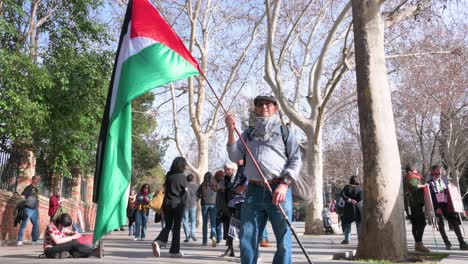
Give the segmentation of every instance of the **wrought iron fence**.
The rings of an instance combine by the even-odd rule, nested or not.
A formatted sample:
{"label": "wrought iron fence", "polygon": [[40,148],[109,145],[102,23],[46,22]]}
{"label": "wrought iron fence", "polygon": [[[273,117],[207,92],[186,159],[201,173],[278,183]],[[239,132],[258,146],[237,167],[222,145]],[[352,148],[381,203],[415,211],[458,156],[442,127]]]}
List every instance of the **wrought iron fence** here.
{"label": "wrought iron fence", "polygon": [[7,190],[12,192],[16,192],[17,181],[19,172],[19,168],[20,158],[18,155],[13,153],[8,150],[0,149],[0,172],[1,178],[0,185],[0,189]]}

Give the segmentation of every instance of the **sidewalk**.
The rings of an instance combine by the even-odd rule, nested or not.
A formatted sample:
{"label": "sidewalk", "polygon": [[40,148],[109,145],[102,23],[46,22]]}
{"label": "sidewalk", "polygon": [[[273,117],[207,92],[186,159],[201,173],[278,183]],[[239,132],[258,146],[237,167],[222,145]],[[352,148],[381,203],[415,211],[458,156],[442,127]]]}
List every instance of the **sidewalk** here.
{"label": "sidewalk", "polygon": [[[110,263],[114,264],[121,263],[131,264],[136,263],[184,263],[188,264],[209,263],[240,263],[239,258],[219,257],[227,248],[223,245],[214,248],[210,246],[201,246],[201,231],[197,232],[198,242],[183,242],[184,235],[181,235],[181,251],[186,255],[182,258],[170,258],[168,252],[169,248],[163,248],[161,258],[152,257],[151,243],[160,231],[160,224],[151,223],[147,231],[147,239],[143,241],[133,241],[133,237],[128,237],[128,231],[113,232],[104,238],[105,244],[105,257],[101,259],[92,258],[86,259],[64,259],[60,260],[46,259],[39,259],[38,255],[42,253],[42,246],[33,246],[26,243],[23,247],[7,246],[0,247],[0,258],[3,263],[67,263]],[[300,235],[300,238],[312,261],[317,264],[334,263],[358,263],[346,261],[332,261],[332,255],[339,252],[344,252],[355,249],[357,241],[354,235],[350,244],[341,246],[343,235],[332,235],[308,236]],[[452,242],[454,251],[439,250],[440,253],[453,254],[448,258],[439,263],[445,264],[455,264],[468,263],[468,252],[456,250],[458,245],[454,232],[448,231],[449,238]],[[307,261],[293,236],[293,263],[305,264]],[[275,247],[271,248],[261,248],[262,263],[272,263]],[[427,226],[423,242],[435,253],[436,249],[431,229]],[[295,229],[298,234],[304,234],[304,222],[294,222]],[[410,225],[407,223],[407,230],[409,249],[413,250],[413,239],[410,232]],[[270,241],[274,241],[274,236],[270,226],[268,226]],[[238,241],[235,241],[236,256],[239,256]],[[440,247],[441,242],[440,235],[436,235]],[[465,223],[465,230],[468,230],[468,225]]]}

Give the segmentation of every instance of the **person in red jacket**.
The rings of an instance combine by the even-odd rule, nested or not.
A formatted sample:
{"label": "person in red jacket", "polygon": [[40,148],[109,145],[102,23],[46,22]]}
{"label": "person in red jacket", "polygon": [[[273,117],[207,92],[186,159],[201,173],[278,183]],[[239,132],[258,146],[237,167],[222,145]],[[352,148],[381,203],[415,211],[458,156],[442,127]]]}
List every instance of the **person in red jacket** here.
{"label": "person in red jacket", "polygon": [[49,208],[48,213],[51,222],[53,221],[53,217],[57,211],[60,206],[61,200],[60,201],[61,193],[59,189],[55,189],[50,197],[49,202]]}

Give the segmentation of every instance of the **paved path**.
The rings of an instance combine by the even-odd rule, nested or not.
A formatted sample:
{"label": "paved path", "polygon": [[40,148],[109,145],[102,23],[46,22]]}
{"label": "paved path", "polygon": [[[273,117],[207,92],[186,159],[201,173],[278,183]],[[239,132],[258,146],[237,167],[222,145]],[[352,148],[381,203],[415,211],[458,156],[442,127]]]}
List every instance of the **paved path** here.
{"label": "paved path", "polygon": [[[25,244],[23,247],[9,246],[0,246],[0,263],[49,263],[53,262],[58,263],[110,263],[114,264],[121,263],[131,264],[136,263],[184,263],[188,264],[207,263],[240,263],[239,258],[220,257],[226,248],[224,245],[214,248],[210,246],[201,246],[201,239],[196,242],[181,242],[181,250],[186,255],[182,258],[169,258],[168,253],[168,249],[162,249],[162,256],[159,258],[153,258],[151,248],[151,242],[160,230],[160,224],[150,224],[148,231],[148,239],[144,241],[134,241],[128,235],[128,231],[119,232],[115,232],[105,237],[105,246],[106,256],[102,259],[91,258],[89,259],[66,259],[62,260],[38,259],[37,257],[42,251],[42,246],[34,246]],[[345,252],[356,248],[356,237],[353,235],[350,245],[341,245],[342,235],[334,235],[308,236],[300,235],[300,238],[314,263],[347,263],[347,261],[332,261],[332,254],[339,252]],[[444,264],[455,264],[468,263],[468,252],[456,250],[458,248],[457,241],[453,232],[448,232],[449,237],[454,246],[452,251],[440,250],[441,253],[451,253],[450,258],[440,262]],[[307,263],[305,258],[293,236],[293,263]],[[275,249],[276,248],[261,248],[262,260],[263,263],[271,263]],[[431,230],[428,226],[424,238],[424,242],[431,250],[435,252],[436,248]],[[304,233],[304,222],[293,222],[299,235]],[[413,250],[413,239],[410,233],[410,225],[407,224],[409,250]],[[270,226],[269,228],[270,240],[274,240],[274,236]],[[238,241],[235,241],[236,249],[236,254],[238,257]],[[440,235],[436,234],[439,243],[441,243]],[[465,229],[468,233],[468,224],[465,224]],[[201,234],[199,231],[196,237],[201,238]],[[180,236],[184,239],[183,235]]]}

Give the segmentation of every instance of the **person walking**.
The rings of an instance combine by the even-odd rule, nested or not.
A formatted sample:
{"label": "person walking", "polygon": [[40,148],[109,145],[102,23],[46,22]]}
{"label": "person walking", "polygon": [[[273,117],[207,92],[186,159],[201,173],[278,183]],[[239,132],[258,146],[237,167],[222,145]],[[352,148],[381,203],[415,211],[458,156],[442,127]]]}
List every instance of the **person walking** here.
{"label": "person walking", "polygon": [[281,205],[287,217],[291,220],[293,206],[291,184],[297,177],[302,164],[300,149],[294,132],[289,133],[289,127],[281,125],[278,115],[277,99],[271,96],[258,96],[254,99],[255,113],[255,118],[253,126],[243,131],[242,136],[252,153],[273,191],[271,195],[265,184],[264,180],[256,168],[250,155],[246,155],[246,150],[240,139],[236,141],[234,133],[236,122],[235,118],[230,112],[226,116],[225,121],[228,131],[227,150],[230,160],[235,162],[245,158],[245,164],[244,173],[249,182],[247,188],[246,195],[241,211],[240,246],[241,264],[256,264],[259,253],[258,248],[261,233],[265,227],[267,219],[269,218],[278,244],[273,260],[274,264],[285,264],[292,263],[291,232],[283,215],[277,206]]}
{"label": "person walking", "polygon": [[156,258],[160,256],[160,247],[162,246],[166,247],[169,234],[172,229],[172,238],[171,247],[169,251],[171,257],[182,257],[185,255],[180,250],[180,236],[181,222],[185,209],[187,197],[187,185],[188,187],[187,177],[184,173],[187,166],[187,161],[182,157],[176,157],[173,161],[169,171],[166,175],[165,186],[165,194],[163,202],[163,208],[166,224],[157,237],[153,242],[153,254]]}
{"label": "person walking", "polygon": [[422,178],[419,174],[415,167],[411,165],[407,165],[405,168],[406,175],[405,180],[407,189],[405,190],[406,196],[405,198],[408,200],[409,210],[409,215],[412,226],[412,232],[415,242],[415,250],[421,252],[430,252],[430,250],[425,247],[422,241],[423,236],[426,223],[426,218],[423,209],[425,204],[424,201],[424,189],[426,185],[423,183]]}
{"label": "person walking", "polygon": [[196,218],[197,198],[196,194],[199,186],[195,183],[193,181],[194,178],[192,174],[189,174],[187,177],[188,186],[187,184],[187,202],[184,214],[182,221],[183,223],[183,227],[185,235],[185,239],[184,242],[189,242],[191,237],[192,241],[197,241],[195,234],[196,230]]}
{"label": "person walking", "polygon": [[32,238],[32,244],[34,245],[41,244],[38,242],[39,234],[39,214],[38,210],[39,204],[38,196],[39,194],[38,185],[41,179],[40,176],[33,176],[32,179],[31,184],[29,185],[22,191],[21,196],[24,199],[26,199],[25,207],[27,216],[22,221],[18,232],[17,241],[17,246],[23,246],[23,241],[24,231],[26,227],[29,219],[33,226],[31,234]]}
{"label": "person walking", "polygon": [[127,213],[129,237],[134,235],[134,226],[136,214],[136,204],[135,206],[136,198],[136,192],[133,190],[131,190],[129,195],[126,212]]}
{"label": "person walking", "polygon": [[447,250],[450,250],[452,246],[451,242],[448,239],[444,226],[444,222],[443,218],[445,218],[452,227],[456,235],[459,242],[459,246],[460,250],[468,250],[468,244],[464,240],[463,236],[460,229],[461,224],[455,212],[449,208],[448,199],[448,190],[449,182],[441,177],[441,165],[433,165],[430,172],[431,176],[431,179],[427,181],[431,195],[436,217],[437,217],[439,230],[445,244]]}
{"label": "person walking", "polygon": [[224,215],[223,212],[224,204],[225,204],[223,192],[224,188],[224,171],[222,170],[218,170],[215,174],[213,178],[212,185],[213,190],[216,192],[216,201],[215,205],[216,209],[216,243],[212,243],[212,247],[216,247],[216,245],[220,244],[223,239],[224,230],[223,229],[223,221],[222,216]]}
{"label": "person walking", "polygon": [[152,199],[151,192],[149,184],[143,184],[139,192],[136,197],[135,202],[135,227],[134,236],[135,236],[134,240],[145,240],[146,236],[147,221],[149,213],[149,203]]}
{"label": "person walking", "polygon": [[202,218],[202,245],[207,247],[208,239],[208,219],[211,227],[210,230],[210,239],[212,242],[212,246],[216,248],[216,205],[216,192],[213,190],[211,182],[212,182],[212,175],[210,172],[206,172],[202,183],[199,187],[197,191],[197,197],[201,200]]}
{"label": "person walking", "polygon": [[342,220],[342,223],[344,227],[344,239],[340,244],[349,244],[351,236],[351,223],[355,222],[357,230],[357,235],[359,239],[361,216],[361,210],[359,204],[362,200],[362,187],[361,187],[357,176],[353,175],[350,179],[349,184],[344,187],[341,192],[341,196],[345,202],[344,212]]}

